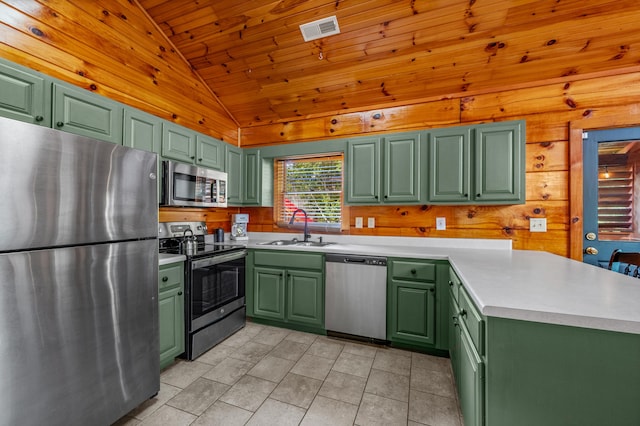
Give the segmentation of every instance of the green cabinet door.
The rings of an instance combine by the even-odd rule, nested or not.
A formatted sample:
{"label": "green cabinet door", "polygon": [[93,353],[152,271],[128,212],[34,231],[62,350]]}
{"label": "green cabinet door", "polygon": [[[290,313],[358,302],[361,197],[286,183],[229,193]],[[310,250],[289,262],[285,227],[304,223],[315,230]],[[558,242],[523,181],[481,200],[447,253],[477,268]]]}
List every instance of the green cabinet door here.
{"label": "green cabinet door", "polygon": [[460,323],[458,317],[459,307],[455,300],[454,296],[450,291],[449,313],[450,311],[449,320],[449,353],[455,382],[458,389],[458,394],[460,391],[460,360],[461,342]]}
{"label": "green cabinet door", "polygon": [[475,154],[475,191],[474,196],[478,202],[500,202],[511,201],[515,203],[524,203],[525,194],[524,183],[525,166],[524,161],[524,143],[522,122],[508,122],[477,126],[474,130]]}
{"label": "green cabinet door", "polygon": [[224,170],[225,148],[225,143],[216,139],[198,134],[196,140],[196,164],[207,168],[221,171]]}
{"label": "green cabinet door", "polygon": [[254,302],[253,310],[254,316],[269,319],[284,320],[285,316],[285,271],[281,269],[261,267],[256,266],[253,270],[254,271],[253,282],[253,304]]}
{"label": "green cabinet door", "polygon": [[227,188],[227,203],[230,205],[240,205],[242,202],[243,174],[243,154],[241,149],[229,145],[225,147],[226,151],[226,162],[225,167],[228,175]]}
{"label": "green cabinet door", "polygon": [[429,175],[428,198],[429,202],[465,202],[470,200],[470,150],[471,130],[470,126],[469,127],[455,128],[435,130],[430,133],[428,170]]}
{"label": "green cabinet door", "polygon": [[158,300],[159,306],[159,326],[160,368],[163,368],[171,364],[176,357],[184,352],[185,339],[184,306],[183,265],[180,263],[161,266],[159,272],[158,278],[159,294]]}
{"label": "green cabinet door", "polygon": [[459,372],[456,378],[458,382],[460,407],[463,415],[465,426],[482,426],[484,422],[484,364],[481,358],[477,352],[469,335],[464,327],[460,327],[460,355],[458,368]]}
{"label": "green cabinet door", "polygon": [[244,205],[260,205],[261,194],[260,187],[261,189],[260,150],[257,150],[243,153],[244,161],[244,169],[242,191],[241,198]]}
{"label": "green cabinet door", "polygon": [[130,108],[125,108],[124,113],[124,121],[123,144],[125,146],[159,154],[161,153],[162,127],[162,120],[155,116]]}
{"label": "green cabinet door", "polygon": [[187,163],[193,163],[195,159],[195,154],[196,134],[188,129],[173,123],[166,122],[163,124],[162,145],[162,157]]}
{"label": "green cabinet door", "polygon": [[436,316],[435,301],[435,283],[423,282],[413,282],[397,280],[391,280],[389,287],[389,298],[388,302],[389,312],[387,337],[392,341],[399,341],[423,345],[426,344],[431,345],[435,343],[435,320]]}
{"label": "green cabinet door", "polygon": [[[159,154],[161,153],[162,128],[162,120],[155,116],[130,108],[125,108],[124,113],[123,145],[125,146]],[[160,200],[162,184],[162,165],[159,157],[158,159],[157,166],[157,178],[158,200]]]}
{"label": "green cabinet door", "polygon": [[16,67],[0,63],[0,116],[35,124],[46,126],[51,126],[51,106],[50,89],[51,83],[44,76],[40,76],[35,73],[26,72]]}
{"label": "green cabinet door", "polygon": [[324,293],[323,276],[322,272],[294,270],[287,270],[287,319],[291,322],[322,327],[324,326]]}
{"label": "green cabinet door", "polygon": [[421,170],[420,165],[421,137],[421,133],[415,132],[384,137],[384,154],[383,159],[384,167],[383,188],[382,201],[386,203],[412,203],[420,201],[421,189]]}
{"label": "green cabinet door", "polygon": [[54,83],[53,88],[53,127],[60,130],[92,138],[119,144],[122,144],[123,107],[119,104],[108,99],[79,88],[69,87]]}
{"label": "green cabinet door", "polygon": [[347,192],[346,197],[347,203],[358,204],[377,204],[379,200],[380,176],[380,140],[377,138],[354,141],[349,141],[347,149],[347,179],[346,186]]}

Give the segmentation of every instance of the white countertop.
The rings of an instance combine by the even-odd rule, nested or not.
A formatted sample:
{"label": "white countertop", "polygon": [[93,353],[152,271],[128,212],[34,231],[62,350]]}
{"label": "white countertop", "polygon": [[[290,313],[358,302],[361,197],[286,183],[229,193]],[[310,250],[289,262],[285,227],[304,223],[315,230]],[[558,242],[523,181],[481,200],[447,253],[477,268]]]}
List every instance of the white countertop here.
{"label": "white countertop", "polygon": [[171,254],[159,253],[159,266],[170,264],[172,263],[183,262],[187,259],[185,255],[175,254]]}
{"label": "white countertop", "polygon": [[[640,334],[640,280],[590,265],[545,252],[510,250],[510,240],[488,240],[441,239],[402,237],[355,237],[325,236],[325,241],[338,241],[340,244],[318,247],[266,246],[259,243],[280,239],[291,239],[296,234],[250,233],[250,240],[243,244],[250,248],[266,248],[276,250],[316,251],[328,253],[363,254],[443,260],[449,260],[483,315],[522,320]],[[447,246],[443,247],[433,244],[441,244],[446,240]]]}

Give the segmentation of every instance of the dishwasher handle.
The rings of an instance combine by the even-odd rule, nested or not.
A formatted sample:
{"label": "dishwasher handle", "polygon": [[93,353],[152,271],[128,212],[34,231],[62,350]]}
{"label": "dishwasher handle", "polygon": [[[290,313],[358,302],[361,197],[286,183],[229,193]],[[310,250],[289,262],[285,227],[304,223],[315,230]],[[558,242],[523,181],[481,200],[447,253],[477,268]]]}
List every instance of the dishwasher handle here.
{"label": "dishwasher handle", "polygon": [[337,263],[358,265],[375,266],[382,266],[386,267],[387,263],[387,258],[378,256],[352,255],[332,254],[327,254],[325,259],[327,263]]}

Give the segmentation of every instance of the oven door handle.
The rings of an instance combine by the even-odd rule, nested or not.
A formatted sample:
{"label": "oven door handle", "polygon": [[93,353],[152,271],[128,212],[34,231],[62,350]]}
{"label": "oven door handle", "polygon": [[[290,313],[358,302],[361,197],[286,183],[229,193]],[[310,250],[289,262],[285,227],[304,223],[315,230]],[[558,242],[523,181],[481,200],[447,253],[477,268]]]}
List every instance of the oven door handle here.
{"label": "oven door handle", "polygon": [[203,259],[193,260],[191,270],[210,266],[227,262],[235,260],[240,259],[247,256],[247,250],[242,250],[240,251],[234,252],[227,254],[214,255],[210,257]]}

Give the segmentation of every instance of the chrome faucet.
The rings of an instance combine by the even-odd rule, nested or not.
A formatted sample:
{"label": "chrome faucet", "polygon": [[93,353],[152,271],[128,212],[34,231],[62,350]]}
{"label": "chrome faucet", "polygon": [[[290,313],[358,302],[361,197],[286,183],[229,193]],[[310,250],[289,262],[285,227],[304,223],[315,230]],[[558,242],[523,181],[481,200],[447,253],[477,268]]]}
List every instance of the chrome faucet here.
{"label": "chrome faucet", "polygon": [[307,213],[305,210],[301,209],[296,209],[293,213],[293,214],[289,222],[289,225],[293,224],[295,219],[296,213],[301,212],[303,213],[305,217],[304,226],[304,237],[303,241],[308,243],[308,241],[311,236],[308,232],[308,218]]}

